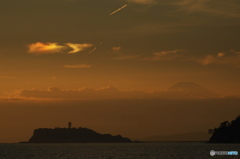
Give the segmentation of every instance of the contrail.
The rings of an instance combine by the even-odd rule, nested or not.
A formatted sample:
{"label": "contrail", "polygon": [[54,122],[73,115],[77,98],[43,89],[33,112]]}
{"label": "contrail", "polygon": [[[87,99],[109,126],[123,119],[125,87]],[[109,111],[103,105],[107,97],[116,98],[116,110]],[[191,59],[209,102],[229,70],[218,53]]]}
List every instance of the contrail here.
{"label": "contrail", "polygon": [[109,14],[109,16],[110,16],[123,9],[128,6],[127,5],[126,3],[125,5],[116,10]]}
{"label": "contrail", "polygon": [[[97,48],[97,46],[95,47],[90,51],[89,50],[89,54],[90,54],[96,50]],[[103,44],[103,42],[100,42],[99,46]]]}
{"label": "contrail", "polygon": [[89,50],[89,54],[90,54],[96,50],[98,48],[96,47],[94,48],[90,51]]}

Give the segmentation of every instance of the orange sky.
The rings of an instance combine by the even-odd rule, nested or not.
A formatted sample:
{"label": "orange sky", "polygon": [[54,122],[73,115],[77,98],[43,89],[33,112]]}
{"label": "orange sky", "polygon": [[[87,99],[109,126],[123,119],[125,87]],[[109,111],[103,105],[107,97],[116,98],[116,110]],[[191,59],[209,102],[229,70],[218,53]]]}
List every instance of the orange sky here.
{"label": "orange sky", "polygon": [[[104,125],[95,121],[101,117],[96,118],[94,113],[89,113],[90,109],[96,111],[96,104],[90,103],[96,100],[122,100],[122,106],[127,105],[131,111],[135,111],[125,100],[135,99],[133,106],[135,109],[140,100],[173,99],[174,104],[179,98],[179,90],[168,90],[175,84],[181,82],[193,82],[217,94],[215,104],[227,99],[236,100],[240,97],[240,47],[239,43],[240,39],[239,27],[240,23],[240,2],[233,0],[204,0],[200,1],[190,0],[121,0],[117,1],[77,0],[10,0],[1,3],[0,56],[0,106],[4,115],[0,122],[0,129],[4,129],[5,135],[18,127],[19,123],[14,124],[15,121],[20,121],[26,124],[21,126],[29,130],[13,140],[14,133],[5,139],[0,139],[0,142],[16,141],[23,138],[24,134],[38,127],[54,127],[54,125],[63,125],[69,120],[70,114],[66,119],[61,116],[68,109],[67,104],[58,110],[59,101],[66,101],[73,103],[74,111],[86,111],[86,118],[73,119],[77,123],[82,124],[81,120],[85,121],[89,127],[104,131],[117,132],[132,136],[136,133],[134,128],[127,132],[125,128],[119,129],[125,124],[132,127],[137,126],[137,119],[144,118],[154,126],[151,112],[146,115],[143,110],[148,110],[148,102],[139,110],[140,114],[131,117],[133,121],[126,124],[130,115],[126,114],[126,122],[119,122],[125,116],[122,108],[120,112],[121,116],[115,121],[119,127],[116,131],[112,123]],[[204,112],[209,114],[209,125],[203,121],[200,125],[201,117],[197,118],[201,128],[194,128],[191,124],[182,129],[172,128],[163,132],[156,128],[139,136],[144,136],[192,131],[196,130],[203,131],[224,119],[224,115],[216,123],[216,120],[210,121],[210,112]],[[108,113],[107,118],[102,121],[108,121],[114,118],[109,114],[118,114],[118,112],[108,110],[105,103],[100,102],[101,112]],[[187,93],[183,100],[205,100],[209,97],[196,94],[192,97]],[[59,111],[56,121],[51,124],[47,122],[50,118],[49,114],[44,114],[48,111]],[[45,107],[38,116],[32,107],[42,109],[38,104]],[[235,117],[236,112],[226,112],[225,118]],[[174,111],[175,105],[163,108],[164,111]],[[85,109],[81,103],[89,101],[91,106]],[[157,120],[162,120],[168,117],[155,114]],[[159,100],[155,102],[161,106],[170,105],[163,102]],[[228,106],[235,107],[234,102],[229,102]],[[187,115],[182,121],[189,119],[192,115]],[[42,120],[40,116],[46,116],[46,120]],[[186,114],[195,114],[186,110]],[[226,111],[219,110],[220,115]],[[109,106],[117,104],[110,102]],[[172,113],[167,113],[170,119]]]}

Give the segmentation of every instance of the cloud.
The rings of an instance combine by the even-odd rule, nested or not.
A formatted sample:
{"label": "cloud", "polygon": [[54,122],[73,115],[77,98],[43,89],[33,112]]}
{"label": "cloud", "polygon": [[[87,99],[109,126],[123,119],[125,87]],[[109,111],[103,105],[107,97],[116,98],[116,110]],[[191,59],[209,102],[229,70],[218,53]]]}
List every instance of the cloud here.
{"label": "cloud", "polygon": [[10,103],[21,102],[25,99],[21,98],[14,98],[2,96],[2,98],[0,95],[0,102],[3,103]]}
{"label": "cloud", "polygon": [[170,51],[164,51],[153,53],[151,57],[147,57],[143,60],[150,61],[158,61],[167,60],[167,61],[176,59],[177,58],[181,56],[177,54],[180,52],[182,52],[182,50],[172,50]]}
{"label": "cloud", "polygon": [[233,53],[236,55],[240,55],[240,51],[236,51],[232,49],[232,50],[229,51]]}
{"label": "cloud", "polygon": [[85,49],[89,48],[93,46],[93,44],[83,43],[84,44],[70,43],[66,43],[67,46],[73,49],[73,50],[67,53],[71,54],[76,53],[84,50]]}
{"label": "cloud", "polygon": [[115,51],[120,51],[121,49],[121,47],[112,47],[112,50]]}
{"label": "cloud", "polygon": [[200,63],[203,65],[207,65],[215,62],[216,61],[216,57],[212,55],[207,55],[206,57],[200,60]]}
{"label": "cloud", "polygon": [[214,98],[218,96],[203,87],[193,83],[187,82],[181,82],[169,88],[167,91],[158,92],[160,91],[154,92],[149,92],[133,90],[127,90],[123,91],[111,86],[99,88],[100,89],[81,88],[83,89],[61,89],[57,87],[51,87],[46,90],[30,89],[26,89],[18,91],[17,97],[25,99],[34,99],[38,100],[42,99],[46,99],[51,100],[49,99],[63,100],[61,99],[70,100],[81,100],[104,99],[148,99],[152,98],[165,99],[193,99]]}
{"label": "cloud", "polygon": [[203,58],[197,59],[195,59],[191,60],[199,63],[203,65],[218,64],[225,64],[234,66],[239,67],[240,67],[240,56],[239,52],[238,52],[234,50],[230,50],[230,52],[221,52],[214,55],[208,55]]}
{"label": "cloud", "polygon": [[125,5],[121,7],[109,14],[109,16],[110,16],[118,12],[128,6],[127,5],[126,3]]}
{"label": "cloud", "polygon": [[135,59],[139,58],[140,55],[139,54],[137,55],[126,54],[122,53],[122,47],[112,47],[113,52],[115,56],[116,57],[114,57],[111,59],[118,60],[124,60]]}
{"label": "cloud", "polygon": [[218,64],[219,65],[230,65],[236,67],[240,67],[240,53],[239,51],[231,50],[227,52],[220,52],[215,54],[211,54],[207,55],[204,57],[193,58],[188,55],[180,54],[179,53],[184,51],[186,50],[173,50],[169,51],[166,51],[156,52],[151,55],[153,56],[143,58],[142,60],[145,61],[178,61],[182,62],[186,61],[190,61],[198,63],[202,65]]}
{"label": "cloud", "polygon": [[48,42],[48,43],[37,42],[35,43],[29,44],[28,47],[29,51],[28,52],[32,54],[45,54],[60,53],[64,53],[65,50],[65,53],[67,49],[73,49],[67,53],[71,54],[79,52],[84,50],[93,46],[93,44],[83,43],[84,44],[72,43],[67,43],[64,45],[60,45],[57,43],[52,43]]}
{"label": "cloud", "polygon": [[183,8],[187,10],[194,11],[203,10],[206,6],[207,3],[211,1],[212,0],[176,0],[178,1],[173,1],[172,4],[177,5],[181,7],[185,7]]}
{"label": "cloud", "polygon": [[0,76],[0,79],[16,79],[16,77],[12,76]]}
{"label": "cloud", "polygon": [[152,96],[147,93],[146,93],[139,91],[132,90],[128,91],[122,91],[110,86],[106,87],[105,87],[98,89],[92,89],[88,88],[78,89],[68,89],[70,90],[65,89],[61,89],[56,87],[52,87],[47,90],[28,89],[19,91],[19,96],[25,98],[40,98],[45,99],[49,98],[56,99],[76,99],[80,100],[97,99],[110,99],[129,98],[147,98]]}
{"label": "cloud", "polygon": [[217,57],[222,57],[226,54],[223,52],[219,53],[218,52]]}
{"label": "cloud", "polygon": [[239,51],[231,50],[227,52],[220,52],[215,54],[211,54],[207,55],[204,57],[193,58],[188,55],[180,54],[179,53],[184,51],[186,50],[172,50],[170,51],[166,51],[156,52],[151,55],[153,56],[143,58],[143,61],[178,61],[182,62],[186,61],[190,61],[198,63],[202,65],[218,64],[219,65],[230,65],[236,67],[240,67],[240,53]]}
{"label": "cloud", "polygon": [[93,66],[89,65],[83,64],[78,64],[76,65],[64,65],[65,68],[90,68]]}
{"label": "cloud", "polygon": [[172,0],[174,1],[170,1],[169,4],[178,6],[180,10],[181,11],[185,11],[189,13],[200,12],[208,13],[211,14],[228,16],[233,17],[240,17],[239,8],[239,2],[232,0],[227,1],[225,0],[185,0]]}
{"label": "cloud", "polygon": [[127,0],[128,2],[133,3],[145,5],[152,4],[156,4],[157,3],[156,0]]}
{"label": "cloud", "polygon": [[34,54],[41,54],[56,53],[60,53],[63,48],[64,50],[65,46],[59,45],[57,44],[59,43],[49,43],[35,42],[37,43],[30,44],[28,45],[29,49],[29,51],[27,52]]}

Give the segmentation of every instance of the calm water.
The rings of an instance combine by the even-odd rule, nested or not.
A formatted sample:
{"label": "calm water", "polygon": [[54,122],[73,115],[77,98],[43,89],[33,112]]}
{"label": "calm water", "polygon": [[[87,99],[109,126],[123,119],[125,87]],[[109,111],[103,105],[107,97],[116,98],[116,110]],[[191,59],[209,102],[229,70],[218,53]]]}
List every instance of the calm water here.
{"label": "calm water", "polygon": [[240,155],[236,156],[217,156],[211,157],[209,154],[210,150],[221,151],[236,151],[240,152],[240,144],[209,144],[197,142],[195,143],[179,143],[136,143],[104,144],[0,144],[0,159],[169,159],[185,159],[224,158],[240,158]]}

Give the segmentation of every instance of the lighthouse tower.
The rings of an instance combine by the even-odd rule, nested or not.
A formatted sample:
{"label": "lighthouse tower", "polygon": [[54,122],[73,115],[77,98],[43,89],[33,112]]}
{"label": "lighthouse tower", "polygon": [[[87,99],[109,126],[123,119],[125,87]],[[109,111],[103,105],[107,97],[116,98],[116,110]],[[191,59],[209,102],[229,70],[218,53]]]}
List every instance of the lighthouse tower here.
{"label": "lighthouse tower", "polygon": [[71,129],[72,123],[70,121],[68,124],[68,128]]}

